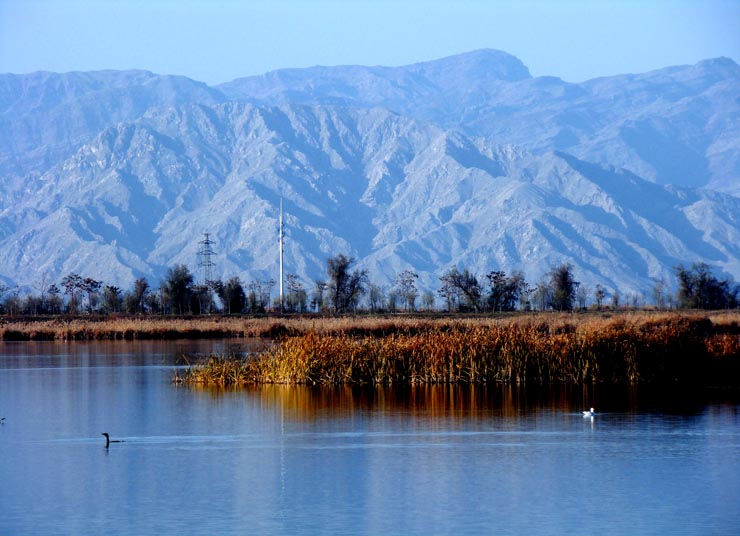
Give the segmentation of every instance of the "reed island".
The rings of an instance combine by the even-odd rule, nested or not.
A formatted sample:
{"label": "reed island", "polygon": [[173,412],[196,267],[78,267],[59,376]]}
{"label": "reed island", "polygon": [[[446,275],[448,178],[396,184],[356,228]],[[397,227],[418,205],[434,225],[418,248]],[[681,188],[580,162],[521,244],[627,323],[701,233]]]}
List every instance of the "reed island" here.
{"label": "reed island", "polygon": [[212,356],[204,363],[194,364],[174,378],[177,382],[218,385],[241,385],[266,383],[321,385],[406,384],[564,383],[568,384],[601,383],[645,384],[680,383],[702,386],[740,386],[740,314],[623,313],[612,315],[535,314],[457,319],[416,319],[410,318],[309,320],[270,326],[269,331],[280,334],[263,351],[246,355]]}

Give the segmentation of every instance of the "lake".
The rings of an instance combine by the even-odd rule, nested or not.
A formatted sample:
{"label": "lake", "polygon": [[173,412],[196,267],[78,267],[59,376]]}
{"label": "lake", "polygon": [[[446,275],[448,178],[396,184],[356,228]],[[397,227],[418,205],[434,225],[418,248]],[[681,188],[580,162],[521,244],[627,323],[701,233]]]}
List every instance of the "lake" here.
{"label": "lake", "polygon": [[[182,356],[242,349],[243,341],[173,341],[96,343],[0,343],[0,471],[0,535],[48,534],[651,534],[737,535],[740,531],[740,401],[736,393],[685,391],[662,392],[604,387],[536,389],[507,386],[344,388],[270,386],[222,390],[177,385],[170,382]],[[122,442],[106,447],[101,431]],[[595,406],[595,417],[583,417],[580,410]]]}

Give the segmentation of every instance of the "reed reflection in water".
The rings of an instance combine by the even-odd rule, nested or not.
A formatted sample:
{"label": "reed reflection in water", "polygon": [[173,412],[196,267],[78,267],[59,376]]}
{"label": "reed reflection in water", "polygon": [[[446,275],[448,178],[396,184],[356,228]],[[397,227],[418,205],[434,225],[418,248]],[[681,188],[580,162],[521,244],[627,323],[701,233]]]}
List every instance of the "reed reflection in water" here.
{"label": "reed reflection in water", "polygon": [[[627,386],[602,386],[596,385],[574,386],[474,385],[443,384],[407,386],[325,386],[253,385],[233,387],[194,384],[178,387],[200,393],[207,393],[214,399],[241,394],[256,397],[266,411],[281,410],[293,420],[312,420],[332,415],[373,412],[382,413],[399,413],[427,418],[446,418],[478,416],[516,419],[539,411],[581,414],[582,409],[597,406],[599,413],[629,413],[651,408],[658,410],[686,414],[701,412],[707,401],[707,396],[713,396],[717,400],[724,400],[722,393],[691,390],[677,390],[666,388]],[[730,395],[726,398],[730,401],[734,398]]]}

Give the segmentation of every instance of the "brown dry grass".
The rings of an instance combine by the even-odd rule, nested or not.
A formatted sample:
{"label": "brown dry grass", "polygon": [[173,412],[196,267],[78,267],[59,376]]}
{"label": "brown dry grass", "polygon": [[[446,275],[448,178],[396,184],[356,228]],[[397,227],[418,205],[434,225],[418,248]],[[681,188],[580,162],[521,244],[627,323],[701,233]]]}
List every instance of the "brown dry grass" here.
{"label": "brown dry grass", "polygon": [[568,332],[578,328],[597,330],[600,324],[607,326],[617,322],[636,324],[667,321],[678,318],[709,320],[718,332],[740,333],[740,312],[683,313],[638,311],[634,312],[569,314],[565,313],[518,313],[490,316],[424,316],[420,315],[319,317],[313,316],[247,318],[208,316],[181,318],[161,316],[133,317],[86,317],[70,318],[62,316],[49,319],[26,319],[0,318],[0,340],[86,340],[153,339],[233,337],[239,338],[258,337],[278,338],[305,334],[365,336],[381,337],[397,334],[409,335],[437,330],[464,329],[530,324],[552,333]]}
{"label": "brown dry grass", "polygon": [[299,384],[380,384],[481,383],[491,382],[582,383],[588,382],[625,383],[690,381],[706,383],[740,384],[740,331],[736,315],[721,314],[713,315],[664,313],[660,314],[631,314],[611,315],[514,315],[510,317],[424,320],[367,319],[351,322],[347,319],[331,319],[310,327],[305,324],[284,326],[280,343],[261,354],[243,359],[214,357],[206,365],[193,367],[179,380],[198,383],[235,384],[276,383]]}

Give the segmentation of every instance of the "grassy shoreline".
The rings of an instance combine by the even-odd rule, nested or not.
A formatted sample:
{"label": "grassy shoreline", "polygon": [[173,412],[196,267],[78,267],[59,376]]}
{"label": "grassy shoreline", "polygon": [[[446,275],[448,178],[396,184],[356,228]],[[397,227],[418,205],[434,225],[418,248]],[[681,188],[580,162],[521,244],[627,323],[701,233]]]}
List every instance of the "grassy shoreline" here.
{"label": "grassy shoreline", "polygon": [[111,317],[24,319],[0,318],[0,338],[5,341],[148,340],[214,338],[267,338],[276,342],[258,354],[247,356],[212,356],[207,363],[195,365],[176,377],[176,381],[207,385],[286,384],[330,385],[400,384],[569,383],[675,383],[740,386],[740,312],[644,312],[562,313],[527,313],[469,316],[426,316],[418,315],[335,317],[300,316],[250,318],[228,317]]}
{"label": "grassy shoreline", "polygon": [[71,317],[65,316],[21,318],[0,317],[0,340],[9,341],[151,340],[213,338],[278,338],[308,334],[364,336],[382,337],[397,334],[425,333],[437,329],[444,330],[485,326],[506,326],[514,324],[530,323],[552,332],[572,330],[579,326],[622,321],[632,323],[668,321],[672,319],[708,319],[716,331],[740,333],[740,311],[689,312],[607,311],[606,312],[562,313],[549,312],[541,313],[522,312],[491,315],[365,315],[328,317],[312,315],[248,317],[206,316],[179,317],[159,316],[91,316]]}
{"label": "grassy shoreline", "polygon": [[330,322],[319,327],[288,328],[277,344],[259,354],[240,358],[236,356],[212,356],[207,363],[192,366],[175,381],[207,385],[286,384],[330,385],[399,384],[569,383],[679,383],[740,386],[740,314],[627,314],[612,315],[513,315],[508,317],[428,320],[408,319],[362,321],[346,324]]}

